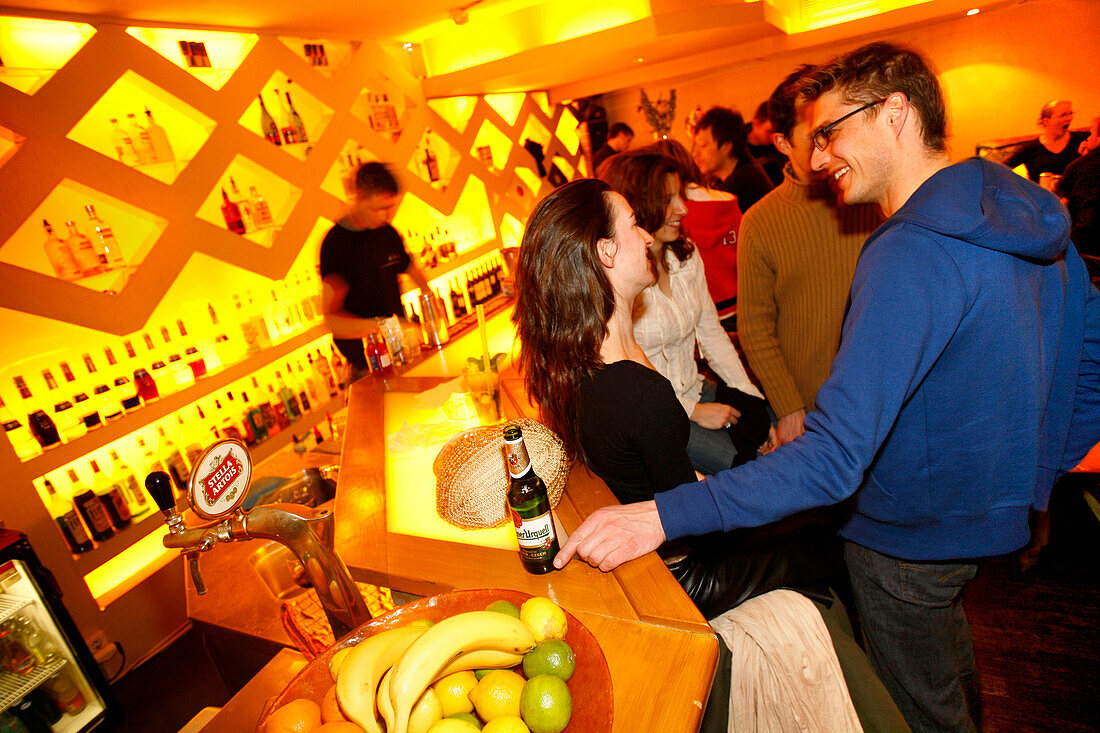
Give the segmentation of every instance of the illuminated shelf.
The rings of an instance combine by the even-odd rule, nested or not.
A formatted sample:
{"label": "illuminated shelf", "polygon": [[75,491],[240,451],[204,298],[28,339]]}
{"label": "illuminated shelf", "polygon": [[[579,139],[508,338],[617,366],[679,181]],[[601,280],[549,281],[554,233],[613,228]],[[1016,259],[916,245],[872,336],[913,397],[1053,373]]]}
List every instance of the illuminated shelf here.
{"label": "illuminated shelf", "polygon": [[460,96],[429,99],[427,101],[428,106],[438,114],[452,127],[459,132],[463,133],[471,119],[478,101],[478,97],[472,96]]}
{"label": "illuminated shelf", "polygon": [[572,112],[567,107],[562,113],[555,129],[555,135],[558,140],[562,142],[569,154],[576,156],[580,148],[580,140],[578,128],[579,124]]}
{"label": "illuminated shelf", "polygon": [[6,128],[0,126],[0,166],[2,166],[12,158],[18,151],[25,139],[24,137]]}
{"label": "illuminated shelf", "polygon": [[[263,247],[270,248],[275,238],[301,196],[301,190],[287,182],[267,169],[240,155],[236,155],[201,205],[196,213],[197,217],[236,236],[240,236]],[[258,215],[250,212],[256,208],[254,198],[249,204],[237,204],[245,223],[246,231],[242,236],[229,231],[222,210],[223,202],[222,189],[233,201],[251,197],[251,190],[254,186],[269,208],[273,224],[265,226],[254,225]],[[236,195],[232,188],[236,184]]]}
{"label": "illuminated shelf", "polygon": [[127,266],[103,273],[68,281],[73,284],[93,290],[117,294],[121,292],[167,226],[166,221],[142,209],[73,180],[65,179],[46,197],[0,249],[0,261],[28,270],[56,278],[56,274],[47,258],[43,245],[46,239],[42,221],[49,221],[56,235],[64,240],[68,235],[66,222],[72,220],[81,232],[90,238],[94,236],[89,226],[89,218],[83,207],[93,205],[100,219],[108,223]]}
{"label": "illuminated shelf", "polygon": [[[491,239],[480,243],[464,251],[460,254],[435,268],[423,272],[430,286],[437,287],[446,284],[446,281],[454,277],[468,266],[499,249],[500,245],[499,240]],[[403,298],[419,290],[413,286],[402,291]]]}
{"label": "illuminated shelf", "polygon": [[91,25],[84,23],[9,16],[0,16],[0,58],[4,58],[5,66],[0,68],[0,81],[28,95],[33,95],[93,37],[96,31]]}
{"label": "illuminated shelf", "polygon": [[513,126],[516,124],[526,96],[524,93],[515,93],[486,94],[484,98],[487,103],[506,121],[509,126]]}
{"label": "illuminated shelf", "polygon": [[360,42],[352,42],[322,38],[313,38],[289,36],[280,36],[279,40],[289,48],[314,70],[327,77],[331,77],[347,65],[360,45]]}
{"label": "illuminated shelf", "polygon": [[[305,160],[333,117],[333,110],[299,84],[282,72],[276,71],[263,87],[257,98],[253,100],[239,120],[239,124],[262,138],[265,134],[262,123],[262,112],[260,97],[279,130],[281,137],[278,147],[287,153],[301,160]],[[298,137],[300,130],[291,117],[291,109],[286,96],[288,91],[295,110],[299,116],[308,140],[302,141]]]}
{"label": "illuminated shelf", "polygon": [[342,148],[335,161],[328,171],[321,185],[321,189],[336,198],[346,202],[351,202],[354,197],[354,176],[360,164],[380,159],[355,140],[349,139]]}
{"label": "illuminated shelf", "polygon": [[[204,144],[217,124],[201,112],[128,69],[85,114],[67,134],[68,138],[163,182],[171,184]],[[133,131],[128,114],[143,128],[149,128],[149,114],[162,129],[172,158],[148,161],[148,152],[158,153],[159,144],[150,142],[146,131],[146,145],[142,145],[141,131]],[[147,156],[143,162],[138,162],[138,155]],[[117,128],[111,123],[112,118],[120,123]]]}
{"label": "illuminated shelf", "polygon": [[[135,26],[127,28],[126,32],[213,89],[218,90],[230,79],[258,41],[258,35],[231,32],[169,28],[141,27]],[[202,43],[206,53],[206,59],[211,66],[192,66],[183,54],[180,43]]]}
{"label": "illuminated shelf", "polygon": [[408,126],[412,109],[416,106],[387,76],[380,74],[374,74],[371,84],[361,89],[350,109],[351,113],[369,126],[371,130],[385,139],[397,143],[403,130]]}
{"label": "illuminated shelf", "polygon": [[489,120],[484,120],[471,148],[471,155],[485,166],[488,171],[495,174],[502,173],[512,153],[514,144],[498,127]]}
{"label": "illuminated shelf", "polygon": [[[414,174],[423,181],[439,191],[445,191],[451,180],[460,160],[460,154],[438,134],[433,133],[430,129],[426,129],[420,138],[407,167]],[[427,163],[427,152],[429,148],[434,155],[439,174],[439,179],[431,182]]]}
{"label": "illuminated shelf", "polygon": [[141,429],[214,392],[250,375],[255,372],[330,333],[326,326],[320,325],[311,328],[246,359],[199,380],[181,391],[168,395],[80,437],[23,462],[23,467],[28,475],[37,478],[83,458],[99,448]]}

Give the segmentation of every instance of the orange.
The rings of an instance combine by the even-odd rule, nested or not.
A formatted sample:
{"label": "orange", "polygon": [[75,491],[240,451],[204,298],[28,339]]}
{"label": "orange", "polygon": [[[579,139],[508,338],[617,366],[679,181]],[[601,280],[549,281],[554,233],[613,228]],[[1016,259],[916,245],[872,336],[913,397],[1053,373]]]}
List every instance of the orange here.
{"label": "orange", "polygon": [[269,717],[265,733],[314,733],[321,725],[321,710],[319,705],[311,700],[300,698],[287,703],[278,709]]}
{"label": "orange", "polygon": [[337,722],[342,722],[348,720],[340,708],[336,698],[336,686],[334,685],[329,688],[322,701],[321,706],[321,718],[324,723]]}

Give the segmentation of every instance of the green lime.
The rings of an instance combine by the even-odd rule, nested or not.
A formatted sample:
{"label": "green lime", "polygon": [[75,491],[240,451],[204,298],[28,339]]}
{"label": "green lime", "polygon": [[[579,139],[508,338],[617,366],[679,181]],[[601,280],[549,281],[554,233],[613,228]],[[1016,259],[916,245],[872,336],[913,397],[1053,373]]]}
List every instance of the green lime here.
{"label": "green lime", "polygon": [[524,686],[520,696],[520,705],[521,717],[532,733],[561,733],[569,723],[572,710],[571,695],[565,682],[559,677],[544,674],[531,677]]}
{"label": "green lime", "polygon": [[447,717],[447,719],[453,719],[465,721],[475,726],[479,730],[483,727],[477,717],[471,713],[458,713]]}
{"label": "green lime", "polygon": [[475,675],[476,679],[480,681],[484,677],[491,672],[495,670],[490,668],[488,669],[482,669],[474,670]]}
{"label": "green lime", "polygon": [[557,639],[551,639],[539,643],[536,648],[524,656],[522,664],[523,672],[529,679],[542,674],[552,675],[560,678],[564,681],[568,681],[575,670],[575,654],[565,641]]}
{"label": "green lime", "polygon": [[486,608],[487,611],[502,613],[518,619],[520,616],[520,610],[513,604],[505,600],[497,600],[489,604]]}

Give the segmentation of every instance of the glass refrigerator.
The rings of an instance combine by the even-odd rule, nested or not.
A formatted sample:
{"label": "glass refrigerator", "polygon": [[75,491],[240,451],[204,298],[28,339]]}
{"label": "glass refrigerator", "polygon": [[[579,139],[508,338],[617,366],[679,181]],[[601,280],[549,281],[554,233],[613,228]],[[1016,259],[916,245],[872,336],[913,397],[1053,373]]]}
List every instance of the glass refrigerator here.
{"label": "glass refrigerator", "polygon": [[107,729],[108,723],[114,721],[117,708],[103,674],[62,602],[60,590],[52,574],[40,563],[25,534],[0,528],[0,733],[23,731],[30,733],[77,733]]}

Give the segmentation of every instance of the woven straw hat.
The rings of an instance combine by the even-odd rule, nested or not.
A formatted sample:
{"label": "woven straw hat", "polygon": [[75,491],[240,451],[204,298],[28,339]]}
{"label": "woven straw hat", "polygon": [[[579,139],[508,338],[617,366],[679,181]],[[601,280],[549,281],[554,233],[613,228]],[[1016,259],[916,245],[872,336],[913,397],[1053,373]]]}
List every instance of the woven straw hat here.
{"label": "woven straw hat", "polygon": [[[434,460],[433,469],[437,481],[436,488],[437,512],[448,523],[462,528],[477,529],[500,526],[508,520],[506,497],[510,481],[503,453],[503,424],[472,429],[455,435],[441,449]],[[562,443],[557,435],[539,422],[522,418],[510,422],[520,426],[526,447],[537,474],[546,484],[552,508],[559,503],[570,468]]]}

